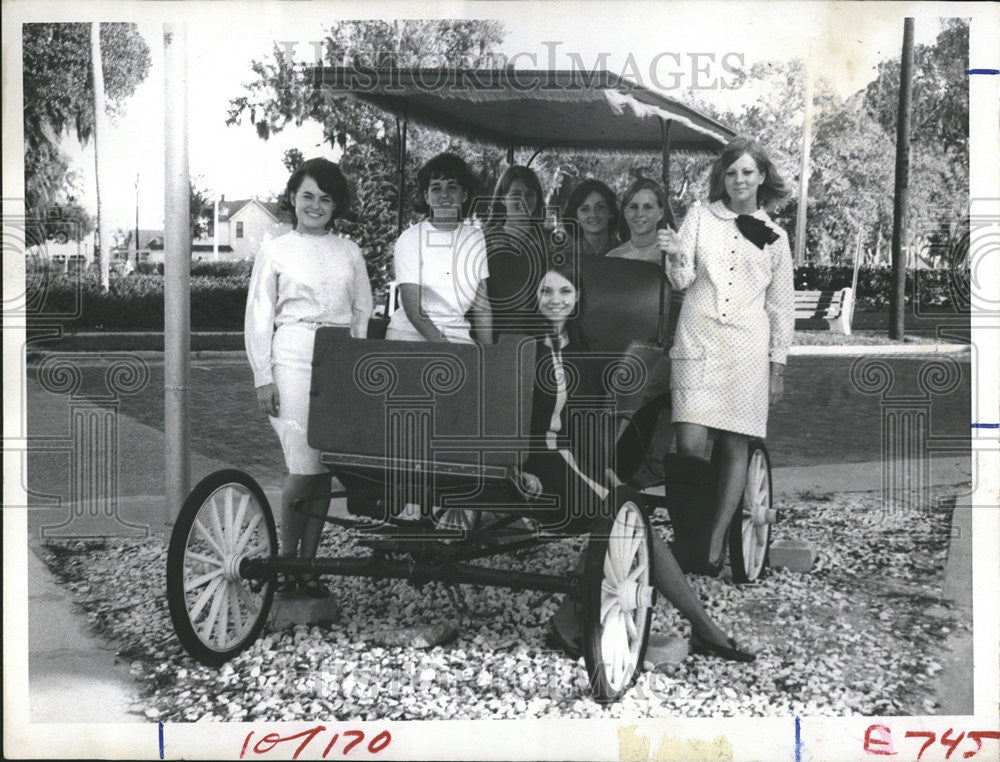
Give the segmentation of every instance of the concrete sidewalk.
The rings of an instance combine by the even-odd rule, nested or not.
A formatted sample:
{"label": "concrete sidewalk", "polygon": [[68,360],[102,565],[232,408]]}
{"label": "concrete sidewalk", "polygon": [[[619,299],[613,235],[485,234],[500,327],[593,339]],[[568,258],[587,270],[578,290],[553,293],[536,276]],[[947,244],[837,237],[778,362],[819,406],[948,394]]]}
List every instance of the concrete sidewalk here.
{"label": "concrete sidewalk", "polygon": [[127,667],[116,658],[113,647],[92,634],[85,616],[73,603],[56,579],[34,552],[27,553],[29,642],[28,666],[29,674],[29,723],[57,722],[64,723],[93,722],[98,712],[101,723],[146,722],[146,717],[128,711],[138,699],[138,686],[131,678]]}

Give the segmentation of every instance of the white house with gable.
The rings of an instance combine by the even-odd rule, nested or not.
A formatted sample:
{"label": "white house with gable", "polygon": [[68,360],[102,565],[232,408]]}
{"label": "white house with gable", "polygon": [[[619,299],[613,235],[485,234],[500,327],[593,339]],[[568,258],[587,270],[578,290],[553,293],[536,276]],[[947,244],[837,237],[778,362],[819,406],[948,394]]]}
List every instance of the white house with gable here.
{"label": "white house with gable", "polygon": [[[278,202],[263,202],[256,199],[244,199],[227,201],[223,195],[218,204],[218,234],[219,258],[229,260],[250,260],[254,258],[262,243],[290,231],[291,227],[290,221],[282,221],[280,214],[280,208]],[[195,257],[206,259],[211,258],[213,240],[210,232],[206,238],[195,242]]]}

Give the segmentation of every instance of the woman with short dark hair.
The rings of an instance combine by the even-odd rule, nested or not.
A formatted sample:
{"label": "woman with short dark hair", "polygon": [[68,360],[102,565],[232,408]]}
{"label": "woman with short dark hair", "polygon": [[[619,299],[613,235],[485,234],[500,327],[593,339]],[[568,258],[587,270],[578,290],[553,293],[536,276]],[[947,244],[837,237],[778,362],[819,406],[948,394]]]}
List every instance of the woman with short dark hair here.
{"label": "woman with short dark hair", "polygon": [[400,234],[394,246],[394,268],[402,305],[392,316],[386,334],[388,340],[472,342],[471,331],[483,343],[492,343],[492,327],[489,303],[486,293],[487,259],[483,234],[467,220],[474,199],[475,179],[464,160],[454,154],[442,153],[429,160],[418,173],[417,209],[429,215]]}
{"label": "woman with short dark hair", "polygon": [[[304,162],[290,177],[281,204],[292,213],[293,231],[264,243],[254,261],[248,292],[245,317],[245,348],[252,368],[259,408],[266,414],[281,443],[288,473],[281,499],[281,555],[290,557],[315,558],[330,498],[305,502],[302,510],[291,510],[293,502],[330,491],[329,470],[320,463],[320,453],[307,444],[307,430],[314,336],[319,326],[339,326],[350,328],[352,336],[364,338],[372,311],[372,295],[364,258],[358,245],[333,233],[334,220],[347,212],[350,199],[349,184],[337,165],[321,157]],[[278,592],[302,592],[317,599],[330,594],[314,575],[285,576],[279,581]]]}

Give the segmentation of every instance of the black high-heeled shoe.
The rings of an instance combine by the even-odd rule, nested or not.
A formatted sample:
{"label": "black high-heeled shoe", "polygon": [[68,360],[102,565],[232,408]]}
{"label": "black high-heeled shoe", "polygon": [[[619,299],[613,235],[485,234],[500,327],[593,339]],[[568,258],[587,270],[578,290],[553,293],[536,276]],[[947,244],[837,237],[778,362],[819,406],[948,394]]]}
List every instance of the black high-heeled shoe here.
{"label": "black high-heeled shoe", "polygon": [[743,650],[739,648],[734,638],[728,636],[726,645],[721,645],[701,637],[693,631],[690,640],[691,652],[695,654],[715,656],[728,660],[740,662],[753,662],[756,658],[755,654]]}

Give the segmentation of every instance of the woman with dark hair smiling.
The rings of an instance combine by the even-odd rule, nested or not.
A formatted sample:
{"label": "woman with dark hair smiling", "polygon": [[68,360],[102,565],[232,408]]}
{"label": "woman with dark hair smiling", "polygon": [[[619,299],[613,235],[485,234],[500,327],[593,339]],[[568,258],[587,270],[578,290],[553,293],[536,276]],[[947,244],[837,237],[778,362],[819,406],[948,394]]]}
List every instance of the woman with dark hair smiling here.
{"label": "woman with dark hair smiling", "polygon": [[[329,493],[330,477],[327,468],[320,463],[320,453],[306,443],[314,336],[318,326],[347,326],[355,338],[364,338],[373,307],[371,290],[364,259],[358,245],[332,233],[335,218],[346,214],[350,200],[349,185],[337,165],[321,157],[305,161],[290,177],[281,204],[292,212],[293,231],[263,244],[254,261],[245,312],[245,346],[253,373],[259,407],[268,417],[279,438],[289,473],[282,492],[281,553],[285,556],[315,558],[330,498],[308,501],[301,511],[290,509],[294,502],[313,495]],[[315,576],[302,576],[280,579],[278,591],[288,593],[298,590],[311,597],[324,598],[330,593]]]}
{"label": "woman with dark hair smiling", "polygon": [[707,494],[714,494],[714,504],[700,507],[712,519],[707,558],[693,559],[687,565],[715,576],[724,563],[726,533],[745,487],[749,438],[765,436],[769,404],[775,404],[783,394],[783,375],[794,326],[794,292],[792,263],[787,234],[767,215],[765,208],[788,194],[784,181],[763,147],[755,140],[740,136],[727,145],[712,167],[708,205],[691,208],[678,234],[668,229],[659,233],[660,246],[669,256],[668,275],[674,287],[687,290],[670,354],[674,425],[679,455],[704,459],[710,432],[715,434],[719,474],[713,476],[711,463],[692,461],[706,477]]}
{"label": "woman with dark hair smiling", "polygon": [[487,260],[483,234],[467,221],[472,204],[476,180],[463,159],[451,153],[442,153],[429,160],[418,173],[417,209],[429,216],[404,231],[397,239],[394,250],[395,279],[399,286],[402,307],[393,314],[385,337],[391,340],[472,342],[470,331],[474,330],[480,343],[492,343],[491,310],[486,294]]}
{"label": "woman with dark hair smiling", "polygon": [[[594,443],[573,428],[574,417],[567,412],[577,403],[574,397],[579,393],[568,379],[579,374],[569,372],[565,366],[574,362],[574,355],[586,363],[587,340],[579,328],[579,317],[584,308],[582,284],[573,261],[557,254],[546,268],[537,288],[536,301],[544,332],[537,341],[536,382],[532,405],[531,434],[536,443],[524,464],[519,480],[527,495],[552,499],[559,508],[533,512],[532,517],[549,531],[585,532],[593,520],[606,509],[606,503],[617,480],[613,472],[598,474],[588,462],[587,448]],[[662,538],[656,532],[652,536],[652,580],[655,587],[691,624],[690,649],[695,654],[710,655],[741,662],[752,662],[756,656],[742,648],[717,625],[707,613]],[[568,596],[550,621],[547,637],[574,658],[578,658],[582,649],[581,624]],[[593,405],[592,389],[584,397]]]}
{"label": "woman with dark hair smiling", "polygon": [[563,218],[567,232],[576,243],[576,250],[583,254],[604,256],[619,243],[616,233],[619,220],[618,204],[613,190],[604,183],[591,177],[579,183],[570,194],[566,203]]}

